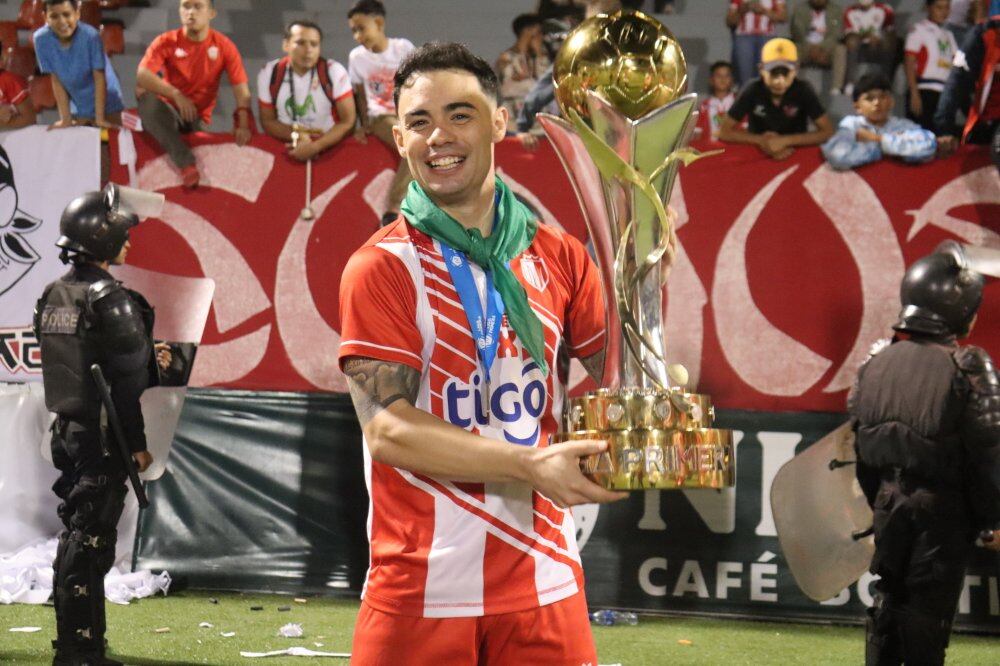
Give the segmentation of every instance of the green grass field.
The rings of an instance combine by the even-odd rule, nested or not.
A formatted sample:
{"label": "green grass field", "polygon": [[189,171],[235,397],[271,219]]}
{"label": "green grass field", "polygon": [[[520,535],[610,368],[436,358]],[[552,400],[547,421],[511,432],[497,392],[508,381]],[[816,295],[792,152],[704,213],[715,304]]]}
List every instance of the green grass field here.
{"label": "green grass field", "polygon": [[[129,664],[144,665],[229,664],[300,665],[317,661],[303,658],[248,659],[240,657],[240,650],[262,652],[297,646],[332,652],[349,652],[357,602],[311,597],[303,605],[286,596],[221,594],[187,592],[143,600],[124,607],[108,604],[110,654]],[[774,664],[860,664],[863,660],[863,631],[859,628],[785,624],[709,619],[641,617],[637,627],[594,628],[600,663],[628,666],[702,664],[732,666]],[[54,637],[54,615],[51,606],[0,605],[0,663],[39,664],[51,662],[50,640]],[[956,635],[949,650],[949,664],[1000,664],[1000,640],[985,637]],[[277,636],[278,628],[291,621],[302,624],[304,637],[291,640]],[[42,626],[38,633],[9,633],[10,627]],[[323,659],[324,663],[348,663],[339,659]],[[198,627],[203,621],[213,624],[212,628]],[[222,637],[222,632],[235,632],[235,637]],[[262,611],[250,611],[251,606],[264,606]],[[170,632],[156,633],[156,629],[169,627]],[[291,606],[289,611],[278,611],[281,606]]]}

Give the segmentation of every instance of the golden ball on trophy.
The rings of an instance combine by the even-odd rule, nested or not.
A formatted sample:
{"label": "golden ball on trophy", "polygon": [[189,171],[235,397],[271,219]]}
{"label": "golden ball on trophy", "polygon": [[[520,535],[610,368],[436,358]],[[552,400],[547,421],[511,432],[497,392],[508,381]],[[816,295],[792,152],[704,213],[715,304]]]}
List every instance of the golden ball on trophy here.
{"label": "golden ball on trophy", "polygon": [[572,107],[584,120],[589,117],[585,91],[593,89],[627,117],[634,120],[677,99],[684,94],[687,82],[686,63],[679,43],[668,29],[655,19],[643,13],[625,11],[609,15],[601,14],[585,20],[568,35],[556,58],[553,71],[557,100],[564,114]]}

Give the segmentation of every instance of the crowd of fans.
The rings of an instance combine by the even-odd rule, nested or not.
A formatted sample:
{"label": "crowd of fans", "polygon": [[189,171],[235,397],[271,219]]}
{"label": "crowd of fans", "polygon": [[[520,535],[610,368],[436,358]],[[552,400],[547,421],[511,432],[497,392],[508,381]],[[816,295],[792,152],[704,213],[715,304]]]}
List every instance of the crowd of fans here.
{"label": "crowd of fans", "polygon": [[[753,144],[773,159],[786,159],[796,146],[819,145],[833,168],[846,169],[890,156],[916,163],[953,152],[960,135],[970,141],[984,143],[994,139],[1000,119],[1000,88],[996,66],[1000,58],[1000,3],[996,0],[924,0],[926,17],[911,24],[900,49],[893,8],[883,1],[860,0],[843,8],[831,0],[800,0],[790,12],[789,40],[776,36],[775,26],[789,19],[786,0],[730,0],[726,22],[732,31],[732,62],[713,63],[708,95],[702,104],[702,131],[712,140]],[[831,69],[832,93],[851,97],[856,113],[842,119],[836,133],[813,87],[796,76],[804,66]],[[905,118],[894,116],[893,77],[901,63],[906,77]],[[955,122],[959,112],[966,115],[966,125],[961,132]],[[744,85],[737,96],[725,85]]]}
{"label": "crowd of fans", "polygon": [[[926,17],[913,23],[900,46],[892,6],[876,0],[860,0],[844,7],[831,0],[799,0],[793,7],[785,0],[729,0],[725,21],[732,33],[732,59],[710,65],[709,88],[700,105],[704,140],[751,144],[773,159],[785,159],[799,146],[818,145],[834,168],[851,168],[889,155],[920,162],[953,150],[959,136],[978,142],[990,142],[1000,121],[1000,0],[925,0]],[[137,69],[136,113],[129,114],[120,82],[96,28],[81,21],[80,0],[42,0],[45,24],[32,35],[38,71],[49,76],[58,116],[52,128],[86,124],[102,127],[130,126],[143,129],[164,149],[178,170],[184,187],[196,188],[202,176],[184,134],[208,128],[224,72],[237,102],[232,126],[236,143],[246,145],[255,129],[249,80],[237,45],[210,26],[217,13],[212,0],[179,0],[180,28],[161,34],[149,45]],[[322,55],[323,31],[314,21],[295,20],[284,29],[283,56],[267,63],[256,77],[257,106],[263,132],[287,144],[290,157],[306,162],[350,135],[365,143],[371,135],[394,150],[393,74],[414,45],[407,39],[387,36],[387,12],[381,0],[356,0],[347,13],[347,26],[358,46],[350,52],[346,66]],[[553,59],[568,31],[586,17],[623,8],[673,13],[674,2],[635,0],[540,0],[535,13],[518,15],[512,22],[513,44],[495,60],[502,104],[509,110],[512,130],[529,150],[539,142],[535,114],[542,110],[558,114],[551,77]],[[13,129],[37,122],[24,78],[0,69],[0,128]],[[831,69],[832,93],[850,96],[856,110],[835,128],[815,88],[797,76],[804,67]],[[384,201],[385,219],[394,219],[411,177],[402,160]],[[905,119],[893,115],[893,76],[901,64],[906,77]],[[788,22],[789,39],[776,36],[777,26]],[[959,112],[967,117],[963,131],[955,124]]]}

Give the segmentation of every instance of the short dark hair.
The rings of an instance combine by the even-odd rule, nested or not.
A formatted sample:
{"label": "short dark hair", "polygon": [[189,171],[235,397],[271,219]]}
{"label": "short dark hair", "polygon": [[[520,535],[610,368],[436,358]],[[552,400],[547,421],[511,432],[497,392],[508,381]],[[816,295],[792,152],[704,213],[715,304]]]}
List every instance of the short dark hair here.
{"label": "short dark hair", "polygon": [[512,29],[515,36],[520,37],[521,33],[526,29],[533,26],[542,24],[542,18],[536,14],[530,13],[525,13],[517,16],[512,23]]}
{"label": "short dark hair", "polygon": [[43,0],[43,4],[46,11],[52,7],[60,5],[69,2],[74,9],[78,8],[79,4],[79,0]]}
{"label": "short dark hair", "polygon": [[499,81],[492,67],[484,60],[470,51],[465,45],[452,42],[430,42],[414,50],[403,59],[398,68],[394,77],[394,104],[398,106],[400,92],[410,78],[419,73],[447,70],[462,70],[475,76],[486,96],[499,102]]}
{"label": "short dark hair", "polygon": [[861,76],[855,84],[853,92],[853,101],[858,101],[864,94],[874,90],[883,90],[891,93],[892,85],[890,81],[886,75],[880,72],[870,72]]}
{"label": "short dark hair", "polygon": [[723,68],[727,68],[733,71],[733,66],[731,62],[724,60],[719,60],[712,63],[710,67],[710,75],[714,75],[717,70]]}
{"label": "short dark hair", "polygon": [[321,42],[323,38],[323,34],[322,30],[318,24],[312,21],[303,19],[296,19],[287,24],[284,31],[284,39],[290,39],[292,35],[292,29],[296,26],[317,31],[320,37]]}
{"label": "short dark hair", "polygon": [[348,20],[357,14],[362,14],[386,17],[386,11],[383,3],[379,0],[357,0],[348,11],[347,16]]}

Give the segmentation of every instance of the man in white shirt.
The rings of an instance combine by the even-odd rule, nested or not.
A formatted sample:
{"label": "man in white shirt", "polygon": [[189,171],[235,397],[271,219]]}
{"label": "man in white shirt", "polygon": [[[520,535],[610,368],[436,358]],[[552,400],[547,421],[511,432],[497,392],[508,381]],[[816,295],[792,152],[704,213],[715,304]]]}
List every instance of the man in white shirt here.
{"label": "man in white shirt", "polygon": [[[402,38],[387,38],[385,31],[385,8],[380,0],[358,0],[348,12],[348,21],[353,36],[358,45],[349,54],[348,69],[356,100],[360,121],[354,137],[366,143],[368,134],[372,134],[396,153],[396,147],[391,128],[397,123],[393,79],[400,63],[415,47],[410,41]],[[382,219],[383,226],[395,220],[411,177],[406,161],[401,160],[386,199]]]}
{"label": "man in white shirt", "polygon": [[289,144],[289,154],[295,159],[307,161],[336,144],[354,129],[356,111],[348,72],[339,62],[321,57],[322,30],[312,21],[296,20],[287,26],[284,35],[283,49],[287,56],[268,62],[258,74],[258,103],[261,122],[268,135]]}
{"label": "man in white shirt", "polygon": [[934,131],[933,117],[941,94],[949,75],[954,57],[958,49],[953,33],[944,27],[950,8],[950,0],[926,0],[927,17],[912,26],[905,41],[904,65],[908,84],[907,116],[925,128]]}

